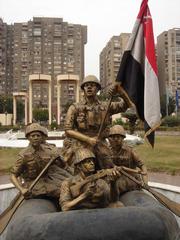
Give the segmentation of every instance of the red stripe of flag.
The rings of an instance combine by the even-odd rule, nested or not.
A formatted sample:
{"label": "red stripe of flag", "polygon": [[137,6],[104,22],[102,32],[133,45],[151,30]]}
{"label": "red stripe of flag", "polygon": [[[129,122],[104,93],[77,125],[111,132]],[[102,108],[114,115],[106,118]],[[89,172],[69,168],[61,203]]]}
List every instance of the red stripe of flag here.
{"label": "red stripe of flag", "polygon": [[145,46],[145,52],[147,59],[148,57],[149,62],[151,65],[153,69],[157,76],[157,66],[155,52],[154,36],[153,31],[153,27],[152,20],[149,8],[147,5],[144,15],[143,22],[144,36],[146,45]]}
{"label": "red stripe of flag", "polygon": [[145,130],[145,135],[149,141],[152,146],[154,146],[154,130],[159,126],[161,117],[160,110],[159,87],[157,75],[157,68],[155,52],[154,38],[153,31],[152,20],[148,5],[148,0],[143,0],[141,4],[140,10],[131,35],[127,45],[127,49],[124,52],[119,70],[116,81],[121,83],[122,88],[123,87],[130,99],[134,104],[136,108],[139,118],[144,122]]}

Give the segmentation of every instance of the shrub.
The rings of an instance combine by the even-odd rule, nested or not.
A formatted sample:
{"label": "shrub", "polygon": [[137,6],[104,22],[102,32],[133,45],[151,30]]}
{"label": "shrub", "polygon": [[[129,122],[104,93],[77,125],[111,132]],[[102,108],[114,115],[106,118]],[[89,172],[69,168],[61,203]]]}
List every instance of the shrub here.
{"label": "shrub", "polygon": [[113,125],[123,125],[123,122],[121,118],[119,118],[113,121]]}
{"label": "shrub", "polygon": [[35,120],[40,122],[44,122],[48,121],[49,116],[48,115],[48,109],[43,109],[35,108],[33,111],[33,116]]}
{"label": "shrub", "polygon": [[51,130],[53,130],[58,128],[58,125],[56,121],[55,121],[51,123]]}
{"label": "shrub", "polygon": [[174,116],[169,116],[165,117],[162,121],[162,124],[160,125],[170,127],[180,126],[180,117]]}

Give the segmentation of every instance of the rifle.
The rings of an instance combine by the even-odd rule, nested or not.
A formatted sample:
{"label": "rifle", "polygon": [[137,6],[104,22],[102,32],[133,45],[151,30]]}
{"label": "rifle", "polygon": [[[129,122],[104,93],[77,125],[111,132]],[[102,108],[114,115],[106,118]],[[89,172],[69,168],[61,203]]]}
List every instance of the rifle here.
{"label": "rifle", "polygon": [[[25,199],[24,195],[20,194],[22,193],[20,191],[15,197],[10,204],[8,208],[7,207],[1,215],[0,213],[0,235],[1,235],[7,226],[17,209],[24,200]],[[48,162],[44,168],[32,183],[29,188],[28,191],[31,191],[36,184],[49,167],[57,158],[56,156],[55,158],[53,158]]]}
{"label": "rifle", "polygon": [[70,187],[72,195],[75,197],[77,197],[81,192],[82,187],[88,183],[95,180],[109,176],[112,172],[112,171],[116,170],[120,172],[122,174],[127,177],[138,185],[142,188],[146,190],[152,194],[158,201],[171,211],[177,216],[180,217],[180,204],[173,201],[168,198],[159,192],[158,192],[151,188],[147,184],[143,183],[127,173],[127,172],[131,172],[139,174],[146,174],[139,170],[127,168],[128,167],[120,166],[122,167],[117,167],[110,169],[103,169],[92,175],[86,178],[85,180]]}
{"label": "rifle", "polygon": [[131,180],[133,181],[142,188],[146,190],[152,194],[158,201],[171,211],[177,216],[180,217],[180,204],[176,202],[171,200],[159,192],[156,191],[149,186],[147,184],[143,183],[127,173],[127,172],[122,169],[120,169],[121,174],[122,174],[127,177]]}
{"label": "rifle", "polygon": [[110,176],[113,171],[116,170],[120,172],[121,172],[121,169],[125,169],[123,170],[133,173],[138,173],[145,174],[139,170],[127,168],[128,167],[120,166],[122,167],[117,167],[108,169],[104,169],[100,170],[96,173],[87,177],[82,182],[78,182],[77,184],[71,186],[70,189],[73,197],[76,197],[80,195],[82,187],[86,185],[86,184],[108,176]]}

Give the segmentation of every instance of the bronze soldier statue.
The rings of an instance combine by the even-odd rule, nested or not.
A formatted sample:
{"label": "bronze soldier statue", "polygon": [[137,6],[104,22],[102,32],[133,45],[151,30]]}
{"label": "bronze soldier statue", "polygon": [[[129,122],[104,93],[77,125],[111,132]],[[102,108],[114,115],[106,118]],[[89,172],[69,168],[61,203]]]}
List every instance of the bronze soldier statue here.
{"label": "bronze soldier statue", "polygon": [[[64,178],[71,176],[66,169],[66,165],[60,154],[60,150],[51,144],[48,144],[45,140],[47,136],[47,132],[46,128],[42,127],[37,123],[33,123],[28,125],[26,129],[25,134],[29,141],[29,146],[21,151],[18,156],[18,158],[15,164],[11,170],[12,176],[11,174],[11,179],[14,184],[26,198],[30,198],[40,196],[56,197],[55,198],[59,197],[59,188],[61,183]],[[55,163],[51,166],[46,174],[41,177],[37,184],[34,187],[30,193],[28,190],[29,187],[34,180],[39,174],[50,160],[57,157]]]}
{"label": "bronze soldier statue", "polygon": [[[108,140],[109,140],[111,151],[111,158],[113,162],[116,166],[123,166],[128,168],[133,169],[139,168],[142,172],[143,173],[142,178],[143,182],[147,184],[148,180],[147,173],[147,169],[143,162],[132,149],[132,148],[126,145],[123,141],[126,136],[125,131],[123,127],[119,125],[115,125],[110,128]],[[139,186],[134,182],[123,175],[121,175],[117,181],[116,183],[120,194],[124,192],[132,190],[139,189]],[[131,176],[132,175],[138,179],[139,179],[139,175],[135,173],[131,173]]]}
{"label": "bronze soldier statue", "polygon": [[77,147],[74,148],[83,147],[93,150],[98,160],[97,168],[99,169],[112,167],[113,165],[109,160],[109,151],[105,142],[105,138],[107,137],[108,130],[107,126],[111,124],[111,115],[116,113],[123,112],[131,105],[128,98],[124,93],[119,85],[117,84],[111,88],[109,92],[112,94],[115,93],[119,93],[122,98],[120,102],[112,102],[108,110],[108,113],[103,126],[103,130],[99,139],[98,138],[98,134],[103,118],[107,111],[107,102],[103,102],[98,100],[97,95],[98,91],[102,88],[96,76],[90,75],[86,77],[81,85],[81,89],[83,90],[84,94],[83,100],[79,103],[75,103],[70,106],[67,113],[65,123],[65,127],[66,135],[74,140],[73,144]]}
{"label": "bronze soldier statue", "polygon": [[115,170],[111,169],[103,169],[97,172],[96,173],[95,166],[95,155],[88,149],[82,148],[76,151],[76,156],[74,164],[76,176],[63,181],[60,192],[60,199],[59,201],[62,211],[66,211],[74,209],[87,209],[107,207],[121,207],[124,205],[120,202],[111,204],[111,182],[118,178],[120,173]]}

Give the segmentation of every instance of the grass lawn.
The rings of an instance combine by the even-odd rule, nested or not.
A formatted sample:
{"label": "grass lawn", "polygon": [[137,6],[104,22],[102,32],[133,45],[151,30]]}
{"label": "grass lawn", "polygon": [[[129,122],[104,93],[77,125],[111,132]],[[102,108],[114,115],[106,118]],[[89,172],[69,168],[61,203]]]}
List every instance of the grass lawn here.
{"label": "grass lawn", "polygon": [[0,174],[7,172],[9,172],[9,170],[14,163],[16,161],[18,153],[22,150],[19,148],[0,148]]}
{"label": "grass lawn", "polygon": [[[151,148],[149,144],[146,143],[142,145],[140,145],[136,147],[136,151],[141,159],[144,161],[148,169],[148,170],[152,171],[165,172],[169,173],[173,175],[180,175],[180,136],[157,136],[155,145],[154,149]],[[0,148],[0,172],[1,174],[9,171],[10,168],[14,163],[17,157],[18,153],[21,149],[7,148]]]}
{"label": "grass lawn", "polygon": [[144,161],[148,169],[148,170],[156,172],[165,172],[169,173],[173,175],[180,175],[180,136],[156,136],[156,140],[154,149],[152,149],[148,143],[143,144],[136,147],[136,150],[141,159]]}

